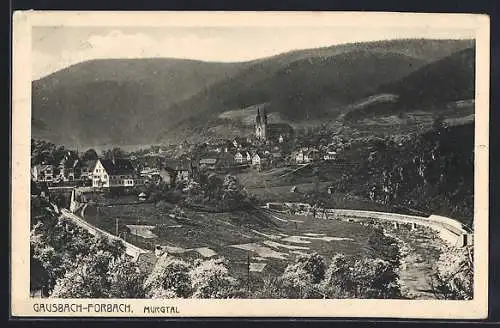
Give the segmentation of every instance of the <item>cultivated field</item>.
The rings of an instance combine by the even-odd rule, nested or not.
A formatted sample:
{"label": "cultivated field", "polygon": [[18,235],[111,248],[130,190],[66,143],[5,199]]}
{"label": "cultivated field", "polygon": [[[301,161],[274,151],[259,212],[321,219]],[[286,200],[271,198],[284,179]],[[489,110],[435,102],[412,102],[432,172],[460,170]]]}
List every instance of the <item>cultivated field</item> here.
{"label": "cultivated field", "polygon": [[168,214],[152,204],[140,204],[108,207],[101,207],[97,218],[95,208],[90,207],[86,209],[85,219],[99,227],[111,232],[115,233],[117,218],[119,231],[126,240],[141,247],[153,250],[156,245],[165,246],[167,251],[188,258],[208,258],[214,256],[222,256],[230,260],[231,269],[236,276],[247,276],[248,257],[250,257],[250,270],[255,278],[279,274],[297,254],[317,252],[328,259],[337,253],[356,255],[363,255],[366,250],[367,239],[373,228],[353,223],[333,220],[315,219],[309,216],[293,216],[273,215],[257,210],[251,212],[203,213],[188,211],[181,215]]}

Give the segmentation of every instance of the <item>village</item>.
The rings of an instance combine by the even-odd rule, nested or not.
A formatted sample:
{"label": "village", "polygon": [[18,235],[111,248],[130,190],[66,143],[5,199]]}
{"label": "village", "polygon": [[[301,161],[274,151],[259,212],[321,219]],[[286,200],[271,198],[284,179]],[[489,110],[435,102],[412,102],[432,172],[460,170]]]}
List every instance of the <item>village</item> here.
{"label": "village", "polygon": [[200,170],[212,171],[221,174],[250,169],[260,172],[282,167],[296,168],[323,161],[334,162],[339,159],[345,144],[340,141],[321,144],[308,144],[307,140],[297,140],[293,130],[289,125],[268,123],[267,112],[258,110],[255,121],[255,132],[253,136],[235,138],[231,140],[221,139],[211,140],[202,144],[186,145],[153,146],[149,149],[124,154],[111,151],[105,156],[79,154],[76,150],[67,150],[58,163],[32,163],[31,177],[34,182],[46,184],[50,187],[90,187],[96,190],[127,190],[149,183],[161,181],[171,186],[182,181],[186,182],[195,177]]}

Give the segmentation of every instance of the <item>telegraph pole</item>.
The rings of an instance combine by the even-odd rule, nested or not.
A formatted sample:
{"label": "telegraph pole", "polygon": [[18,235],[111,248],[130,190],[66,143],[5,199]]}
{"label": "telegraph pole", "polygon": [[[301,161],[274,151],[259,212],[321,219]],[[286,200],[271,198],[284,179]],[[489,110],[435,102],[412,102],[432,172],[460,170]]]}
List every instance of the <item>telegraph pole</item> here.
{"label": "telegraph pole", "polygon": [[251,253],[247,252],[247,291],[250,291],[250,254]]}
{"label": "telegraph pole", "polygon": [[135,240],[137,246],[138,240],[138,231],[139,219],[137,219],[136,222],[136,227]]}
{"label": "telegraph pole", "polygon": [[115,225],[116,235],[119,236],[119,220],[117,217],[115,220]]}

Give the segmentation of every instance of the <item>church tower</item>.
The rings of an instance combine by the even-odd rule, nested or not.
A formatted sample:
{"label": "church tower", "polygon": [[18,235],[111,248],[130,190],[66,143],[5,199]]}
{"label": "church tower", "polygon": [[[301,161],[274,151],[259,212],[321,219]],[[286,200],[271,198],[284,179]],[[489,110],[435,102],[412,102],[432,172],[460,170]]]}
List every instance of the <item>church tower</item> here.
{"label": "church tower", "polygon": [[259,108],[258,110],[255,125],[255,134],[257,139],[265,141],[267,138],[267,114],[264,108],[264,114],[262,116]]}

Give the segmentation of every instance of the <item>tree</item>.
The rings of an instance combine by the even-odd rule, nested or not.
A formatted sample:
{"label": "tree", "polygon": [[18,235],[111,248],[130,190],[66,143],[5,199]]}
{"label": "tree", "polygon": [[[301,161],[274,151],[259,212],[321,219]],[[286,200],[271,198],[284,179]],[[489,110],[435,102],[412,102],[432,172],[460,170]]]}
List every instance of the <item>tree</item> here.
{"label": "tree", "polygon": [[401,295],[397,271],[390,263],[381,259],[376,259],[366,258],[358,259],[352,256],[348,257],[342,254],[338,254],[332,259],[331,263],[326,272],[324,280],[320,286],[326,298],[371,298],[375,299],[400,298]]}
{"label": "tree", "polygon": [[190,270],[189,274],[191,278],[193,291],[192,298],[208,298],[210,299],[215,298],[227,298],[232,295],[236,285],[236,280],[229,275],[227,264],[224,259],[211,259],[204,261],[198,262],[193,269]]}
{"label": "tree", "polygon": [[395,267],[399,267],[401,258],[400,249],[396,239],[390,236],[385,235],[385,233],[379,228],[375,228],[369,236],[368,242],[369,250],[370,255],[374,258],[379,258],[388,262]]}
{"label": "tree", "polygon": [[434,294],[440,299],[463,300],[469,300],[473,298],[473,248],[465,248],[461,249],[453,247],[449,247],[440,256],[439,261],[436,262],[432,279],[432,285]]}
{"label": "tree", "polygon": [[117,147],[116,147],[110,150],[103,151],[103,155],[104,159],[110,160],[114,158],[117,159],[125,158],[126,154],[121,148]]}
{"label": "tree", "polygon": [[145,274],[139,269],[137,265],[125,256],[122,257],[112,262],[109,269],[110,289],[110,296],[114,298],[144,298],[145,294],[143,286],[145,278]]}
{"label": "tree", "polygon": [[82,160],[85,161],[97,160],[98,159],[98,155],[96,151],[97,150],[90,148],[92,149],[88,149],[82,156]]}
{"label": "tree", "polygon": [[166,297],[171,298],[187,298],[192,294],[191,279],[189,272],[191,267],[188,263],[182,260],[171,257],[165,254],[157,263],[151,274],[149,276],[144,283],[144,288],[146,292],[146,296],[152,298]]}
{"label": "tree", "polygon": [[112,260],[112,256],[109,252],[99,251],[98,253],[82,257],[78,257],[74,263],[73,267],[65,273],[63,277],[58,279],[51,295],[52,298],[106,298],[110,297],[111,283],[108,277],[109,267]]}
{"label": "tree", "polygon": [[316,253],[305,255],[301,255],[296,258],[294,263],[287,266],[277,283],[278,291],[287,298],[320,298],[321,296],[318,285],[324,278],[326,267],[325,261],[322,256]]}
{"label": "tree", "polygon": [[31,139],[31,165],[44,164],[53,164],[54,160],[54,154],[56,150],[56,145],[50,142],[43,140],[39,140]]}
{"label": "tree", "polygon": [[94,239],[93,243],[91,244],[91,248],[93,252],[103,251],[107,252],[111,255],[113,259],[117,259],[121,257],[125,254],[125,246],[121,240],[115,239],[109,240],[109,238],[102,234],[98,234]]}
{"label": "tree", "polygon": [[432,127],[434,128],[432,129],[438,130],[438,131],[445,127],[445,119],[443,114],[440,114],[434,118]]}
{"label": "tree", "polygon": [[202,183],[202,188],[204,189],[204,193],[208,196],[209,201],[213,200],[217,201],[219,199],[220,195],[220,190],[221,192],[223,181],[215,174],[213,173],[208,175],[206,179],[206,183],[203,185]]}
{"label": "tree", "polygon": [[223,182],[222,187],[222,200],[224,208],[234,208],[241,205],[242,200],[245,200],[246,194],[242,186],[234,176],[230,175],[226,175]]}
{"label": "tree", "polygon": [[304,271],[308,276],[310,281],[314,284],[318,283],[325,278],[324,277],[326,269],[326,265],[323,257],[317,253],[311,253],[313,254],[302,255],[296,256],[295,263],[290,265],[285,269],[285,273],[289,272],[298,271]]}

